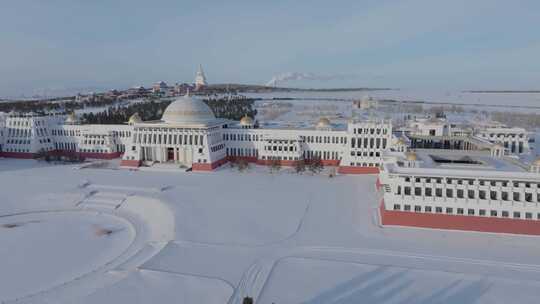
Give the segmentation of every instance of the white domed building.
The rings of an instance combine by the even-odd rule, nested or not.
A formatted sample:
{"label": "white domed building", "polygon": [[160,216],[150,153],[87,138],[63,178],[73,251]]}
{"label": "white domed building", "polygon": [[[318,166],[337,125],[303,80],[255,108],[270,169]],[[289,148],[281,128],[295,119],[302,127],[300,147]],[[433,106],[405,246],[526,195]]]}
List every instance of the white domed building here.
{"label": "white domed building", "polygon": [[239,124],[241,128],[249,129],[254,127],[255,124],[252,118],[247,115],[245,115],[245,116],[241,118]]}
{"label": "white domed building", "polygon": [[328,118],[324,117],[322,118],[320,118],[316,125],[316,129],[319,130],[331,131],[332,130],[332,126],[330,121]]}
{"label": "white domed building", "polygon": [[122,159],[122,166],[138,166],[144,163],[171,163],[195,170],[211,170],[226,162],[225,146],[221,134],[221,129],[226,126],[227,120],[217,119],[210,108],[201,100],[192,96],[186,95],[175,99],[164,111],[160,121],[133,122],[133,146],[127,150]]}

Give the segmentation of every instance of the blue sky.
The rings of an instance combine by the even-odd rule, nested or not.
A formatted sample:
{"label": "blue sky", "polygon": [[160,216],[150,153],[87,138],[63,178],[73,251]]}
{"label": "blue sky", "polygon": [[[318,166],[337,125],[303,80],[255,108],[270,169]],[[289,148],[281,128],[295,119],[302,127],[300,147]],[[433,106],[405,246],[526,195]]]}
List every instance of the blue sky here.
{"label": "blue sky", "polygon": [[19,94],[43,88],[104,87],[124,87],[164,80],[168,82],[192,82],[198,64],[202,62],[210,83],[230,82],[264,84],[276,75],[287,72],[313,73],[325,80],[295,81],[286,84],[307,87],[376,87],[470,89],[540,89],[540,0],[483,0],[321,1],[217,1],[59,0],[0,1],[0,96]]}

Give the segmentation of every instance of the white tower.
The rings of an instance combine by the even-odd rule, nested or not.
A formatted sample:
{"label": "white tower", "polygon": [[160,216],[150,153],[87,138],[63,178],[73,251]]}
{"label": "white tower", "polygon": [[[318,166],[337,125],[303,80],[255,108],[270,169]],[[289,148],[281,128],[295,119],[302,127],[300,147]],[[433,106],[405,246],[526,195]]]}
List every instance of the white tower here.
{"label": "white tower", "polygon": [[195,82],[195,89],[198,90],[203,87],[207,85],[207,83],[205,75],[201,65],[199,65],[199,68],[196,75]]}

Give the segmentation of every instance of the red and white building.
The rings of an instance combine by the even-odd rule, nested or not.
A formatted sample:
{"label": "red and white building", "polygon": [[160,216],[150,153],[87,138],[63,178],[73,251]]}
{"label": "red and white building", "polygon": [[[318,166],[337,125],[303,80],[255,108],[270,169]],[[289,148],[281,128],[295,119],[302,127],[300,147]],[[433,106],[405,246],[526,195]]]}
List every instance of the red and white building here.
{"label": "red and white building", "polygon": [[517,158],[500,154],[494,154],[488,151],[428,150],[417,150],[416,152],[396,153],[386,153],[387,160],[380,173],[377,184],[382,194],[380,209],[382,225],[409,226],[431,228],[540,235],[540,159],[528,165],[519,162]]}
{"label": "red and white building", "polygon": [[135,166],[157,162],[171,163],[195,170],[211,170],[231,160],[240,159],[264,165],[277,160],[283,165],[292,165],[301,160],[308,161],[315,158],[320,158],[323,164],[338,167],[341,173],[377,173],[382,163],[382,155],[384,151],[389,150],[392,137],[392,127],[390,121],[375,121],[349,122],[346,129],[335,129],[327,118],[321,118],[313,128],[304,129],[282,128],[256,128],[252,118],[244,116],[238,123],[215,118],[211,110],[203,101],[191,96],[184,96],[175,100],[165,111],[161,120],[150,122],[135,121],[131,123],[133,127],[133,141],[123,158],[123,165]]}
{"label": "red and white building", "polygon": [[278,161],[283,165],[291,166],[302,160],[307,162],[316,158],[321,160],[324,165],[338,167],[339,173],[378,173],[383,163],[383,153],[390,150],[392,139],[392,126],[390,121],[374,120],[350,121],[345,128],[332,125],[328,119],[322,118],[311,128],[257,128],[251,117],[244,117],[238,122],[216,118],[210,108],[200,99],[187,95],[178,98],[167,107],[161,119],[156,121],[142,121],[138,115],[133,115],[127,124],[117,125],[93,125],[79,124],[75,115],[11,114],[6,117],[3,135],[0,139],[0,156],[22,158],[30,158],[40,152],[63,154],[76,154],[84,157],[108,159],[122,157],[121,165],[133,167],[158,163],[168,163],[183,168],[209,171],[233,159],[242,159],[263,165]]}
{"label": "red and white building", "polygon": [[[333,125],[327,118],[321,118],[312,128],[258,128],[251,117],[244,117],[238,122],[216,118],[211,110],[202,100],[186,95],[176,99],[165,110],[161,119],[156,121],[144,121],[135,113],[125,125],[89,125],[79,124],[75,115],[9,114],[0,119],[0,157],[31,158],[40,151],[102,159],[121,158],[121,166],[128,167],[150,166],[159,163],[166,163],[179,169],[191,169],[195,171],[210,171],[230,161],[241,159],[263,165],[279,161],[282,165],[291,166],[299,162],[320,159],[325,166],[336,166],[341,174],[378,173],[377,186],[381,193],[380,216],[383,225],[527,234],[540,235],[540,160],[525,164],[501,142],[493,142],[452,126],[444,127],[445,122],[432,120],[417,125],[414,130],[398,138],[392,135],[392,122],[380,120],[349,121],[346,126]],[[413,153],[409,151],[414,140],[421,140],[424,147],[417,147]],[[436,141],[443,143],[438,145],[430,144]]]}

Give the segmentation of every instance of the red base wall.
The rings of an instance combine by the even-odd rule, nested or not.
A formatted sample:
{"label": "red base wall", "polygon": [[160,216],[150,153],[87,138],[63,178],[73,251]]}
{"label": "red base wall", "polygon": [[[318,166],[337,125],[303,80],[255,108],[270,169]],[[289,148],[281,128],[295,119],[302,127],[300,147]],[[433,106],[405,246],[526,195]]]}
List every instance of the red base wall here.
{"label": "red base wall", "polygon": [[[280,165],[283,166],[289,166],[291,167],[296,165],[297,161],[291,160],[279,160]],[[258,165],[262,165],[269,166],[272,164],[273,160],[264,160],[258,159],[257,162]]]}
{"label": "red base wall", "polygon": [[120,166],[131,167],[139,167],[141,165],[141,161],[137,160],[121,160]]}
{"label": "red base wall", "polygon": [[393,211],[385,210],[383,203],[380,207],[381,220],[383,225],[402,226],[443,229],[469,231],[518,234],[533,235],[540,235],[540,221],[519,219],[496,218],[473,216],[454,215],[423,213],[408,212],[402,211]]}
{"label": "red base wall", "polygon": [[23,159],[32,159],[34,156],[34,154],[32,153],[12,152],[0,152],[0,157],[12,158]]}
{"label": "red base wall", "polygon": [[95,153],[79,152],[78,155],[80,155],[85,158],[98,159],[106,159],[108,160],[117,158],[121,157],[121,154],[123,154],[119,152],[109,153]]}
{"label": "red base wall", "polygon": [[[49,151],[49,155],[62,156],[77,155],[81,156],[85,158],[100,159],[109,159],[107,160],[118,158],[123,154],[119,152],[109,153],[90,153],[76,152],[59,150]],[[10,152],[0,152],[0,156],[8,158],[31,159],[36,155],[32,153]]]}
{"label": "red base wall", "polygon": [[[324,166],[339,166],[340,162],[339,160],[321,160],[321,161]],[[308,162],[309,164],[309,161]]]}
{"label": "red base wall", "polygon": [[366,167],[346,166],[340,166],[338,169],[338,173],[343,174],[378,174],[379,172],[379,168],[377,167]]}
{"label": "red base wall", "polygon": [[249,163],[257,163],[257,157],[238,156],[237,156],[227,156],[227,160],[233,162],[231,161],[236,161],[243,160],[248,162]]}
{"label": "red base wall", "polygon": [[192,166],[192,170],[195,171],[211,171],[216,168],[228,162],[228,161],[227,157],[212,163],[193,163]]}

